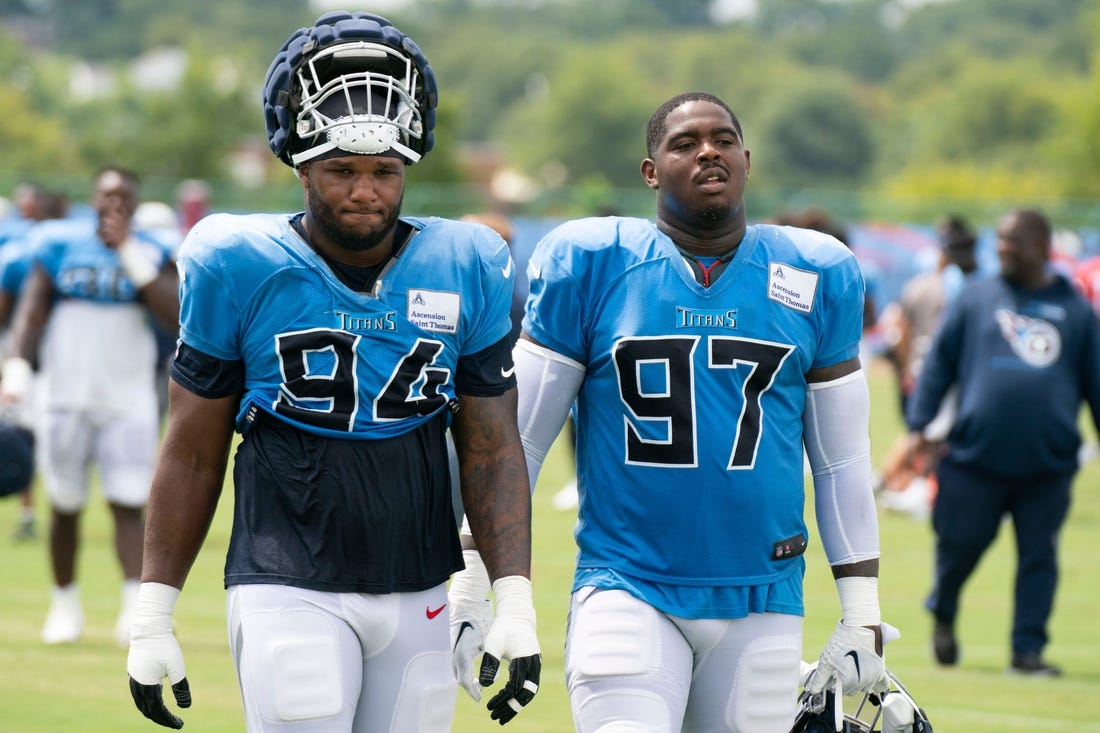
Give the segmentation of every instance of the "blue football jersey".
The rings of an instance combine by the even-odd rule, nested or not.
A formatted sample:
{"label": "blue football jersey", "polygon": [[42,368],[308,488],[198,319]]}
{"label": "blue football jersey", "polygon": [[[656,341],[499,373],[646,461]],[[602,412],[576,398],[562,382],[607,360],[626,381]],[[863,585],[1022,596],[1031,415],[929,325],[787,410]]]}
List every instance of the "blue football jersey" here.
{"label": "blue football jersey", "polygon": [[356,293],[340,282],[316,252],[294,230],[287,215],[218,215],[206,216],[189,233],[179,252],[182,341],[205,354],[245,364],[245,389],[237,426],[243,432],[255,410],[262,410],[305,431],[332,437],[380,439],[405,433],[437,415],[455,398],[454,375],[458,358],[489,347],[507,335],[514,268],[505,242],[485,227],[438,218],[404,218],[416,234],[386,266],[371,293]]}
{"label": "blue football jersey", "polygon": [[566,223],[546,236],[537,247],[528,266],[531,289],[523,327],[536,340],[588,367],[577,401],[579,511],[577,585],[590,583],[605,569],[604,579],[625,576],[635,592],[663,611],[696,617],[738,615],[722,589],[774,585],[786,598],[765,598],[766,610],[801,613],[802,556],[783,551],[784,543],[805,535],[802,424],[808,371],[858,356],[864,287],[857,261],[846,247],[826,234],[787,227],[751,226],[727,268],[708,289],[700,285],[672,241],[649,220],[605,217]]}
{"label": "blue football jersey", "polygon": [[[31,229],[28,235],[29,246],[33,249],[34,260],[46,269],[52,279],[58,299],[86,300],[101,303],[135,303],[138,299],[138,291],[127,275],[119,259],[117,251],[105,245],[96,233],[97,221],[93,218],[81,218],[44,221]],[[161,268],[170,257],[165,248],[142,232],[136,230],[132,235],[148,258]]]}

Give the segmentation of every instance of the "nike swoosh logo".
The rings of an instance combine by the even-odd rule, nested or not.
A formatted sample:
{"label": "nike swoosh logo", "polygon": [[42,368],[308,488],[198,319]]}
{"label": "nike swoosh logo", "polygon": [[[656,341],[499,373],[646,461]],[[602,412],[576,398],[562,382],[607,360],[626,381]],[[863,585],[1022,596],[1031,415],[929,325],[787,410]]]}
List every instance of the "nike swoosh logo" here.
{"label": "nike swoosh logo", "polygon": [[438,608],[434,610],[426,607],[426,617],[430,620],[435,618],[443,611],[447,604],[444,604]]}
{"label": "nike swoosh logo", "polygon": [[860,665],[857,654],[854,650],[846,653],[845,656],[847,657],[851,657],[855,666],[857,681],[860,677],[861,673],[860,669]]}
{"label": "nike swoosh logo", "polygon": [[501,376],[506,379],[510,378],[514,375],[515,371],[515,364],[509,369],[501,368]]}
{"label": "nike swoosh logo", "polygon": [[511,276],[513,261],[509,258],[507,265],[501,269],[503,277],[507,278]]}

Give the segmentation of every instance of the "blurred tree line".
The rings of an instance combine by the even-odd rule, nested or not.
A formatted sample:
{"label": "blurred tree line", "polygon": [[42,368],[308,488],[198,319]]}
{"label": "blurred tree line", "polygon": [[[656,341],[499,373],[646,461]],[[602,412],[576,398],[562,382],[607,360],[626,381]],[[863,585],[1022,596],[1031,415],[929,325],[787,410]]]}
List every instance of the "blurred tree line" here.
{"label": "blurred tree line", "polygon": [[[526,210],[538,213],[610,206],[648,216],[653,199],[638,180],[646,120],[659,102],[681,91],[699,88],[725,98],[742,120],[753,163],[750,203],[756,217],[800,205],[827,205],[842,216],[929,220],[954,207],[978,218],[1010,202],[1037,203],[1083,226],[1100,222],[1100,0],[954,0],[905,10],[896,0],[761,0],[753,18],[716,20],[714,0],[411,0],[385,14],[424,48],[442,89],[436,151],[409,174],[437,212],[456,213],[484,203],[483,181],[471,186],[470,171],[505,164],[532,186]],[[94,168],[108,162],[130,165],[155,184],[197,177],[211,182],[222,207],[284,208],[301,204],[294,177],[268,154],[264,170],[246,186],[230,174],[243,149],[266,152],[259,93],[267,65],[292,28],[311,24],[319,12],[302,0],[0,0],[0,99],[6,114],[0,117],[1,182],[61,180],[80,197]],[[149,88],[131,74],[134,60],[164,47],[182,50],[186,67],[172,88]],[[115,83],[93,94],[91,80],[106,70]]]}

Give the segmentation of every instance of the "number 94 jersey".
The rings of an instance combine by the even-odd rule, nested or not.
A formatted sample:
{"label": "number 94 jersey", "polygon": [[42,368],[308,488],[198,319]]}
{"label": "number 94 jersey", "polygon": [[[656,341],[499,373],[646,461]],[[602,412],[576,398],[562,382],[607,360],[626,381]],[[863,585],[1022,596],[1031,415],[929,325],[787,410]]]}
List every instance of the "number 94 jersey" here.
{"label": "number 94 jersey", "polygon": [[[527,266],[531,290],[523,327],[539,343],[586,365],[586,375],[576,401],[578,482],[581,500],[577,530],[579,579],[587,569],[605,569],[653,584],[696,588],[766,585],[788,578],[805,567],[799,552],[785,551],[783,540],[805,543],[802,423],[809,370],[836,364],[858,355],[864,287],[858,264],[846,246],[826,234],[788,227],[750,226],[726,270],[708,289],[701,285],[673,242],[650,221],[630,218],[599,218],[567,223],[545,236]],[[784,609],[801,614],[800,590]]]}
{"label": "number 94 jersey", "polygon": [[510,331],[509,309],[514,273],[507,244],[487,227],[436,218],[402,218],[415,231],[410,242],[384,268],[371,293],[357,293],[344,285],[290,224],[290,215],[214,215],[204,218],[189,233],[178,255],[181,283],[181,340],[196,350],[227,361],[244,361],[245,391],[236,425],[244,433],[253,410],[261,409],[303,430],[332,437],[380,439],[406,433],[439,413],[455,397],[454,376],[459,356],[473,354],[499,341]]}

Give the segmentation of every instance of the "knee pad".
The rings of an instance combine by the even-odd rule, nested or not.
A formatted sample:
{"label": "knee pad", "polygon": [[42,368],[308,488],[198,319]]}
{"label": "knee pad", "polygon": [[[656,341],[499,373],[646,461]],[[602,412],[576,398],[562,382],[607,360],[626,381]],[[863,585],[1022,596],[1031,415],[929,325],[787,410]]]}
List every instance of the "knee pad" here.
{"label": "knee pad", "polygon": [[740,658],[726,713],[727,719],[735,731],[751,731],[764,730],[789,731],[797,711],[797,698],[801,665],[800,639],[796,636],[769,636],[754,639],[747,644]]}

